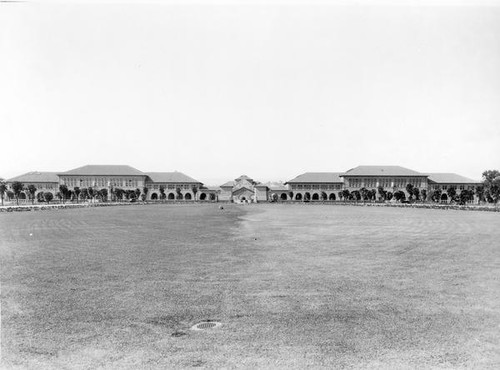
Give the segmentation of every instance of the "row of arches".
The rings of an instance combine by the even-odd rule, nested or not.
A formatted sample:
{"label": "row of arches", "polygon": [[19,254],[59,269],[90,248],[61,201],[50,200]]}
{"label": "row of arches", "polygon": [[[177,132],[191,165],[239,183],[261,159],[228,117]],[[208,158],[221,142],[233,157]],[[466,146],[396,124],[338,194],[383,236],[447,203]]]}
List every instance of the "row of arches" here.
{"label": "row of arches", "polygon": [[[166,194],[166,199],[169,200],[193,200],[193,197],[191,193],[182,194],[182,193],[178,194],[172,193],[173,192]],[[199,200],[204,201],[210,200],[215,202],[216,198],[215,194],[211,193],[207,194],[208,193],[200,193],[198,197]],[[161,196],[157,193],[152,193],[151,196],[151,200],[159,200]]]}
{"label": "row of arches", "polygon": [[337,197],[334,193],[328,194],[324,192],[318,193],[312,193],[307,192],[303,193],[295,193],[297,194],[281,193],[277,198],[282,201],[292,200],[299,201],[335,201]]}

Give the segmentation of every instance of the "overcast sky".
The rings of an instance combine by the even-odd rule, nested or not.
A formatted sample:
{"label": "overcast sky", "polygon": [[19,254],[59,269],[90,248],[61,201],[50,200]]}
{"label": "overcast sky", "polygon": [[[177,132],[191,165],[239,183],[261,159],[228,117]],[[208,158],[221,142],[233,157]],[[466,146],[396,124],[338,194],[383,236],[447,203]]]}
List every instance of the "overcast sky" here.
{"label": "overcast sky", "polygon": [[143,171],[181,171],[211,186],[245,174],[259,181],[286,181],[305,171],[345,171],[358,165],[399,165],[423,172],[454,172],[477,180],[485,169],[500,169],[500,3],[493,1],[441,1],[442,6],[420,6],[418,1],[408,1],[406,6],[395,6],[388,2],[320,2],[213,2],[207,5],[152,1],[148,3],[110,1],[104,5],[71,1],[65,3],[33,2],[0,3],[0,177],[8,178],[30,171],[64,171],[88,164],[128,164]]}

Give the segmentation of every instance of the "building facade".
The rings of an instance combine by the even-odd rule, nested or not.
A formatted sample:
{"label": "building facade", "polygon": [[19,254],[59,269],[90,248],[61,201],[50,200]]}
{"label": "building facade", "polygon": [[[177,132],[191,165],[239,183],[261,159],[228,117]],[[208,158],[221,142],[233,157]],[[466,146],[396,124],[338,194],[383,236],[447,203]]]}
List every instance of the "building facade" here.
{"label": "building facade", "polygon": [[146,179],[146,186],[149,190],[147,195],[149,200],[156,200],[160,199],[173,200],[184,200],[188,201],[193,200],[197,200],[197,196],[203,184],[199,181],[192,178],[180,172],[148,172]]}
{"label": "building facade", "polygon": [[336,200],[338,196],[338,192],[343,189],[343,181],[340,176],[341,172],[306,172],[285,183],[288,187],[289,192],[287,200],[282,196],[279,200],[311,201],[319,201]]}
{"label": "building facade", "polygon": [[[120,189],[126,192],[134,192],[145,200],[188,201],[260,202],[275,201],[285,202],[295,201],[299,202],[330,201],[340,200],[346,193],[369,191],[373,199],[383,199],[379,191],[394,193],[400,191],[408,198],[407,184],[410,184],[422,194],[427,194],[427,199],[432,193],[434,201],[438,192],[440,201],[445,202],[449,201],[450,194],[460,195],[464,190],[474,193],[483,183],[452,173],[422,173],[399,166],[358,166],[345,172],[306,172],[282,184],[264,184],[244,175],[216,187],[207,187],[201,182],[181,172],[143,172],[127,165],[87,165],[64,172],[31,172],[6,180],[7,188],[11,191],[14,180],[23,183],[26,189],[33,184],[36,188],[36,198],[46,192],[50,192],[55,196],[59,191],[59,185],[65,185],[70,190],[89,188],[96,190],[107,189],[106,195],[100,195],[106,200],[113,199],[113,190]],[[20,200],[28,197],[27,189],[20,195]]]}

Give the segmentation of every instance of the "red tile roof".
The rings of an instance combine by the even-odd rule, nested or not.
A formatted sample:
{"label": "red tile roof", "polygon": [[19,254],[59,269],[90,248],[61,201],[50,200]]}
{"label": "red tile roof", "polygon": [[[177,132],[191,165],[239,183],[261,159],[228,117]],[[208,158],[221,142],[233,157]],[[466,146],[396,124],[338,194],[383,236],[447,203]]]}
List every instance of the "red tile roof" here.
{"label": "red tile roof", "polygon": [[457,184],[480,184],[480,181],[473,180],[454,173],[429,173],[428,179],[430,183],[436,183]]}
{"label": "red tile roof", "polygon": [[94,176],[146,176],[146,174],[130,166],[126,165],[86,165],[63,173],[59,173],[59,175],[71,175]]}
{"label": "red tile roof", "polygon": [[185,183],[202,184],[201,182],[190,177],[180,172],[174,171],[176,172],[147,172],[146,175],[150,178],[152,182],[159,183]]}
{"label": "red tile roof", "polygon": [[344,177],[347,176],[399,176],[403,177],[410,176],[414,177],[417,176],[427,176],[427,175],[410,169],[399,166],[366,166],[358,166],[345,172],[340,175]]}
{"label": "red tile roof", "polygon": [[6,180],[6,182],[11,182],[18,181],[24,183],[58,183],[59,179],[56,172],[44,172],[32,171],[34,172],[29,172],[22,175],[17,176],[10,179]]}
{"label": "red tile roof", "polygon": [[286,182],[285,185],[288,183],[341,183],[344,181],[339,177],[343,173],[337,172],[307,172],[300,175],[293,179]]}

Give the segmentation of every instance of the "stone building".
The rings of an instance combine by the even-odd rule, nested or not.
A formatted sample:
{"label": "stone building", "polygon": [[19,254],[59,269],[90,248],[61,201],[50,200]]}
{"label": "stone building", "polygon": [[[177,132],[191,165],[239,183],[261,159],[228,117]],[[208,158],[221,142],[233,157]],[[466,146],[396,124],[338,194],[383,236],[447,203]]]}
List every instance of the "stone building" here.
{"label": "stone building", "polygon": [[340,172],[306,172],[285,183],[289,188],[289,194],[285,200],[284,195],[280,196],[280,200],[311,201],[317,201],[336,200],[339,192],[343,187],[343,182]]}
{"label": "stone building", "polygon": [[126,190],[144,189],[147,174],[127,165],[87,165],[58,174],[60,184],[66,185],[70,191],[76,187],[83,188],[87,188],[91,187],[97,191],[104,188],[108,190],[108,197],[110,196],[112,188],[120,188]]}
{"label": "stone building", "polygon": [[402,191],[405,193],[405,197],[409,196],[406,189],[407,184],[411,184],[415,188],[417,188],[421,191],[428,188],[427,175],[410,169],[399,166],[358,166],[340,175],[343,178],[344,188],[350,192],[364,188],[371,190],[376,190],[380,187],[387,191],[393,192]]}
{"label": "stone building", "polygon": [[218,198],[220,201],[243,202],[262,202],[268,200],[268,187],[256,181],[245,175],[242,175],[235,180],[227,182],[220,186],[220,192]]}
{"label": "stone building", "polygon": [[162,198],[161,189],[164,191],[166,200],[197,200],[203,184],[199,181],[192,178],[180,172],[147,172],[146,186],[149,190],[147,195],[149,200],[157,200]]}
{"label": "stone building", "polygon": [[[55,195],[59,190],[59,178],[56,172],[45,172],[33,171],[14,177],[10,179],[6,180],[6,183],[8,190],[12,191],[12,183],[17,181],[23,183],[24,187],[27,189],[29,185],[34,185],[36,189],[35,197],[37,200],[41,193],[49,192]],[[20,199],[27,199],[28,196],[25,191],[20,194]]]}
{"label": "stone building", "polygon": [[[442,192],[441,197],[441,201],[449,201],[447,191],[451,188],[455,188],[457,195],[460,195],[461,191],[466,190],[470,190],[475,192],[478,187],[483,185],[481,184],[483,183],[462,176],[454,173],[428,173],[428,191],[429,195],[434,191],[439,190]],[[477,196],[475,196],[475,200],[477,201]]]}

